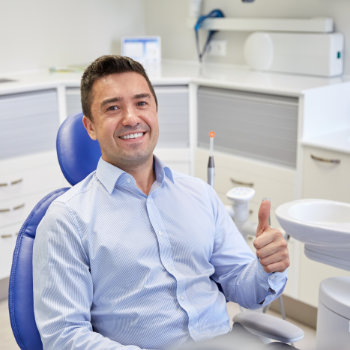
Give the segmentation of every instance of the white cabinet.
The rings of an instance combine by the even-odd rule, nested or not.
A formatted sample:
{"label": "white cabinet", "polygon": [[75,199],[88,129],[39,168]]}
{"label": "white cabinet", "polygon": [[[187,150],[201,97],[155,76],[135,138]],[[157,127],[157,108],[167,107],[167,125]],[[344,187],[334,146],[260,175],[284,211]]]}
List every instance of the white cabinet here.
{"label": "white cabinet", "polygon": [[13,158],[0,161],[0,255],[0,279],[8,277],[12,260],[11,259],[17,235],[21,226],[28,215],[38,201],[52,190],[65,186],[65,182],[58,165],[55,151],[47,151],[26,156]]}
{"label": "white cabinet", "polygon": [[16,238],[20,228],[27,216],[37,202],[47,193],[57,188],[62,187],[65,183],[58,165],[55,147],[56,134],[59,124],[58,101],[56,89],[49,89],[30,92],[4,95],[0,96],[0,279],[7,278],[9,275]]}
{"label": "white cabinet", "polygon": [[303,169],[302,192],[302,196],[306,198],[320,198],[348,202],[350,202],[350,186],[349,182],[350,166],[350,154],[339,152],[308,146],[304,146],[303,157]]}
{"label": "white cabinet", "polygon": [[[271,212],[272,216],[272,224],[277,225],[274,215],[274,208],[283,203],[294,199],[295,191],[295,170],[288,168],[258,161],[217,151],[214,156],[215,162],[215,182],[214,187],[220,197],[225,204],[231,204],[226,197],[226,192],[234,186],[238,186],[242,184],[253,188],[256,192],[254,197],[251,201],[251,219],[257,222],[257,215],[260,204],[263,198],[268,198],[271,200],[272,208]],[[207,166],[209,151],[199,148],[195,151],[195,175],[206,181],[207,173]]]}
{"label": "white cabinet", "polygon": [[57,129],[59,124],[58,107],[58,98],[56,89],[49,89],[23,93],[9,94],[0,96],[0,160],[7,158],[25,155],[49,150],[55,148],[55,141]]}
{"label": "white cabinet", "polygon": [[248,92],[226,89],[199,87],[198,92],[198,146],[208,148],[209,144],[209,138],[208,134],[211,130],[215,131],[215,149],[235,155],[296,169],[297,137],[298,111],[298,99],[294,97]]}
{"label": "white cabinet", "polygon": [[[350,202],[350,188],[349,184],[350,164],[350,155],[342,152],[338,152],[310,146],[303,146],[302,188],[302,197],[307,198],[317,198],[334,200],[339,201]],[[330,277],[343,276],[349,276],[349,272],[344,270],[313,261],[307,258],[304,253],[303,245],[300,242],[300,266],[303,266],[299,271],[299,277],[298,298],[304,302],[314,306],[318,306],[318,296],[319,286],[322,280]]]}

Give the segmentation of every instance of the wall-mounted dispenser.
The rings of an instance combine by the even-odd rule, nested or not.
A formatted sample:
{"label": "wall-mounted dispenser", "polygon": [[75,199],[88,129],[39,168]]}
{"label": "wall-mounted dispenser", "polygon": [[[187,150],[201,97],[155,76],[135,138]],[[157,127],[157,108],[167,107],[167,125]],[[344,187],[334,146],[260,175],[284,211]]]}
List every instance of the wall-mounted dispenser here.
{"label": "wall-mounted dispenser", "polygon": [[244,55],[246,62],[250,68],[258,70],[281,72],[331,77],[343,74],[343,60],[344,38],[341,33],[298,33],[276,32],[254,32],[247,39],[244,46]]}

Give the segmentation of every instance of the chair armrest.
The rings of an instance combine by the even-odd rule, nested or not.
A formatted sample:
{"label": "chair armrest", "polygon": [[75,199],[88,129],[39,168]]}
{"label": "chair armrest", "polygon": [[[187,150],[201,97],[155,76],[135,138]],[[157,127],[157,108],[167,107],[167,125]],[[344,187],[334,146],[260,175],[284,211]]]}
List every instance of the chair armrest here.
{"label": "chair armrest", "polygon": [[289,322],[274,316],[264,313],[253,311],[243,311],[236,315],[235,315],[233,319],[234,323],[238,323],[253,334],[286,343],[292,343],[296,342],[300,340],[304,337],[304,333],[302,329]]}

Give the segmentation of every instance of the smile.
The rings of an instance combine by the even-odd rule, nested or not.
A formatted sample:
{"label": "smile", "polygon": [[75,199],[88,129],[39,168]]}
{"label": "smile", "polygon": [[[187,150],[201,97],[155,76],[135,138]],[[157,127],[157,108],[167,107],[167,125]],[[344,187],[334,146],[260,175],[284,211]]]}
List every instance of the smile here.
{"label": "smile", "polygon": [[144,133],[142,132],[138,132],[140,133],[134,133],[122,136],[119,137],[124,140],[129,139],[135,139],[143,136]]}

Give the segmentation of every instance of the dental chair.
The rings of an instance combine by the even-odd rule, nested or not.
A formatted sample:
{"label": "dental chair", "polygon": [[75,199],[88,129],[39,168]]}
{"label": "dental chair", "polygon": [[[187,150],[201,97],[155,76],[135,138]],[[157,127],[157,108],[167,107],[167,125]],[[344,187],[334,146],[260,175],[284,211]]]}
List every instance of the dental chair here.
{"label": "dental chair", "polygon": [[[33,246],[37,227],[52,201],[67,191],[70,187],[66,187],[56,190],[50,193],[40,200],[31,212],[21,228],[17,238],[16,245],[14,250],[9,285],[8,301],[10,320],[13,333],[19,347],[23,350],[42,350],[42,344],[34,317],[33,300],[32,259]],[[82,123],[82,114],[80,113],[65,120],[60,127],[57,135],[56,144],[57,156],[62,172],[69,184],[73,185],[79,182],[91,172],[96,169],[101,153],[98,142],[90,139]]]}
{"label": "dental chair", "polygon": [[[42,344],[34,317],[33,298],[32,259],[33,245],[37,227],[49,206],[53,200],[67,191],[70,187],[64,187],[50,193],[38,202],[29,215],[19,232],[14,252],[10,277],[8,301],[11,326],[15,338],[21,350],[42,350]],[[82,123],[82,113],[69,117],[62,123],[59,129],[56,142],[57,156],[62,171],[67,181],[73,186],[84,178],[91,172],[95,170],[101,154],[98,142],[90,139]],[[253,333],[263,337],[286,343],[292,343],[302,338],[303,334],[302,330],[286,321],[270,315],[255,313],[252,318],[249,311],[244,311],[235,316],[234,321]]]}

